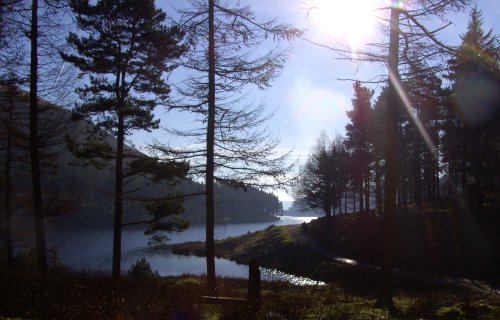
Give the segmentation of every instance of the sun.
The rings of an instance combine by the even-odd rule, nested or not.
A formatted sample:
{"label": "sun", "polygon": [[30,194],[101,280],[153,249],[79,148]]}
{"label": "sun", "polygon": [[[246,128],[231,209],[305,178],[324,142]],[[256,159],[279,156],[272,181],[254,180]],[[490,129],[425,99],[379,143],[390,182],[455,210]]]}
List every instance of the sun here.
{"label": "sun", "polygon": [[354,51],[360,50],[364,45],[374,38],[377,25],[377,16],[378,12],[377,8],[380,8],[384,1],[378,0],[314,0],[312,8],[310,11],[311,24],[318,36],[331,38],[347,44]]}

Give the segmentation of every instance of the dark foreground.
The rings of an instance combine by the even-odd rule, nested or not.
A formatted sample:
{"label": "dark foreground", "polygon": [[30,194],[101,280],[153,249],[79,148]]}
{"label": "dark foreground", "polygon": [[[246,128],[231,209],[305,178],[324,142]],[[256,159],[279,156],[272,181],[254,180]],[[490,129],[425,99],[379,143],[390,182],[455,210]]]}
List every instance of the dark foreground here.
{"label": "dark foreground", "polygon": [[[52,270],[47,277],[24,271],[14,272],[2,270],[0,278],[0,319],[203,319],[500,319],[500,304],[494,295],[472,293],[471,291],[437,289],[420,291],[401,290],[395,298],[395,304],[399,312],[391,317],[385,310],[374,308],[375,293],[353,294],[335,283],[325,286],[298,287],[284,283],[266,282],[262,283],[262,296],[260,305],[243,302],[220,305],[207,303],[201,298],[205,293],[205,279],[201,277],[159,277],[143,268],[138,271],[123,278],[120,283],[114,284],[108,275],[81,273],[73,273],[58,269]],[[239,279],[218,279],[218,295],[240,298],[246,298],[246,281]]]}
{"label": "dark foreground", "polygon": [[[207,294],[204,277],[159,277],[145,261],[137,263],[119,283],[113,283],[110,275],[93,273],[76,273],[54,264],[47,277],[40,276],[25,262],[10,270],[0,266],[0,319],[251,319],[500,319],[500,294],[488,287],[478,290],[471,286],[425,281],[407,274],[396,273],[396,287],[394,300],[397,311],[391,315],[385,310],[374,307],[378,289],[378,273],[376,268],[361,264],[355,265],[339,262],[331,257],[335,252],[376,266],[380,241],[380,218],[375,215],[354,215],[339,217],[328,223],[323,219],[302,226],[270,227],[262,231],[218,241],[216,245],[217,255],[245,263],[256,258],[261,265],[327,282],[326,286],[295,286],[287,283],[263,282],[260,304],[237,302],[221,305],[208,303],[201,297]],[[442,275],[476,276],[484,282],[497,272],[499,240],[497,215],[493,213],[478,215],[466,215],[455,210],[434,210],[405,215],[398,221],[399,239],[395,261],[399,268]],[[224,297],[245,298],[247,282],[241,279],[218,279],[217,294]],[[190,243],[174,246],[173,250],[180,253],[204,255],[204,243]]]}

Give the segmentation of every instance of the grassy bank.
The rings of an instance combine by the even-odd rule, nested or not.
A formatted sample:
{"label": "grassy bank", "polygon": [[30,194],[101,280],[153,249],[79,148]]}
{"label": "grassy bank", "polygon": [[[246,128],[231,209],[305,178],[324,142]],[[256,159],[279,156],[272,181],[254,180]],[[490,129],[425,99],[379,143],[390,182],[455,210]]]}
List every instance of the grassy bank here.
{"label": "grassy bank", "polygon": [[[293,239],[287,226],[271,226],[264,230],[237,237],[229,237],[225,239],[216,241],[215,251],[217,257],[230,259],[240,263],[247,264],[251,259],[256,259],[261,266],[277,269],[289,273],[327,282],[335,282],[343,285],[348,291],[362,293],[375,291],[377,276],[375,270],[367,270],[363,268],[349,266],[326,258],[322,255],[302,246]],[[173,252],[179,254],[192,254],[204,256],[205,252],[205,244],[201,241],[172,245]]]}
{"label": "grassy bank", "polygon": [[[463,292],[440,290],[430,290],[423,292],[408,291],[399,293],[394,300],[399,314],[389,316],[386,311],[373,307],[375,300],[374,296],[369,294],[355,294],[347,292],[340,286],[333,284],[322,287],[299,287],[283,283],[263,282],[261,305],[245,303],[221,305],[206,304],[201,297],[205,292],[205,279],[201,277],[159,277],[155,275],[144,277],[141,273],[128,275],[118,284],[113,283],[107,274],[74,273],[60,270],[52,271],[46,278],[31,272],[15,272],[2,270],[0,276],[0,319],[12,318],[17,319],[206,319],[368,319],[498,319],[500,315],[500,305],[489,297]],[[244,298],[246,294],[246,281],[238,279],[218,279],[218,293],[222,296],[227,296]]]}
{"label": "grassy bank", "polygon": [[[347,273],[354,273],[353,282],[360,281],[364,287],[373,285],[373,270],[364,268],[362,272],[358,272],[357,267],[347,267],[324,257],[329,253],[374,265],[381,265],[382,247],[382,219],[379,215],[371,214],[356,214],[332,217],[329,223],[324,217],[302,225],[299,229],[289,226],[275,227],[238,237],[227,238],[216,242],[216,255],[246,264],[251,259],[257,259],[261,265],[279,269],[283,271],[326,281],[343,281]],[[414,209],[397,217],[394,262],[396,268],[429,274],[476,279],[487,281],[500,277],[500,234],[497,229],[500,224],[500,215],[494,212],[472,213],[457,206],[443,207],[418,211]],[[188,243],[172,246],[175,253],[204,255],[204,243]],[[322,250],[313,250],[305,245],[304,237]]]}

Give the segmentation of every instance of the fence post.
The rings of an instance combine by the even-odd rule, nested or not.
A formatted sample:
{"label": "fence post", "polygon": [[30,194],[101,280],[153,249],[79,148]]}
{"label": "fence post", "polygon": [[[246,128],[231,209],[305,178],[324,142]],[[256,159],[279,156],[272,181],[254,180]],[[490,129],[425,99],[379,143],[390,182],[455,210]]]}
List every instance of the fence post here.
{"label": "fence post", "polygon": [[254,259],[249,261],[249,267],[248,290],[248,300],[255,302],[259,302],[260,300],[261,282],[259,266],[257,260]]}

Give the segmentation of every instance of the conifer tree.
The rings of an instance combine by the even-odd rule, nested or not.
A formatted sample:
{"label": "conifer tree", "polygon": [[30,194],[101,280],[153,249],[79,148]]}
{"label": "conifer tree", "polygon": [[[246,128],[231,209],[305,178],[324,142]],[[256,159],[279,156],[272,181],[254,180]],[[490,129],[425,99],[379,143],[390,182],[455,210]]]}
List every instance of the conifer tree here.
{"label": "conifer tree", "polygon": [[423,20],[432,17],[443,17],[444,13],[463,9],[467,4],[469,0],[459,0],[443,1],[439,0],[423,1],[403,1],[391,0],[388,29],[389,33],[388,43],[375,45],[375,47],[387,49],[386,54],[363,53],[361,58],[370,61],[379,61],[387,62],[388,71],[387,73],[388,83],[385,116],[385,167],[383,235],[384,248],[382,253],[383,259],[381,270],[381,285],[377,305],[394,309],[393,298],[393,252],[395,228],[396,206],[396,193],[399,174],[397,155],[398,118],[404,103],[404,97],[401,91],[401,75],[405,74],[404,66],[411,66],[414,62],[413,58],[418,57],[432,63],[429,72],[437,72],[442,71],[440,58],[445,54],[454,51],[435,36],[436,30],[428,29]]}
{"label": "conifer tree", "polygon": [[452,100],[447,109],[447,120],[445,133],[446,147],[445,159],[449,164],[450,175],[458,175],[462,191],[466,196],[469,202],[477,207],[482,206],[485,191],[493,192],[498,189],[498,181],[494,181],[498,174],[499,149],[496,141],[500,127],[500,66],[499,62],[500,56],[499,38],[491,30],[484,32],[482,14],[478,7],[473,7],[470,13],[470,19],[467,32],[461,36],[462,42],[457,52],[450,61],[450,72],[447,76],[452,82]]}
{"label": "conifer tree", "polygon": [[184,34],[175,26],[169,27],[165,25],[166,13],[156,8],[153,0],[142,1],[128,0],[99,0],[94,4],[87,0],[74,0],[70,2],[80,33],[70,33],[67,40],[75,52],[71,53],[60,52],[63,58],[78,67],[83,75],[88,76],[89,83],[77,90],[81,100],[73,110],[77,117],[93,121],[98,128],[116,136],[116,146],[111,146],[95,137],[89,140],[84,149],[88,155],[109,160],[114,159],[115,173],[114,204],[113,276],[116,280],[120,275],[121,236],[124,189],[124,159],[130,155],[124,145],[125,137],[133,130],[150,130],[158,127],[160,121],[154,119],[153,110],[158,104],[166,102],[169,97],[170,89],[163,75],[173,70],[176,66],[174,61],[187,50],[181,43]]}
{"label": "conifer tree", "polygon": [[351,168],[353,187],[359,192],[359,208],[361,212],[369,210],[370,184],[371,163],[370,156],[371,152],[370,127],[372,115],[371,102],[373,91],[366,87],[362,86],[361,82],[357,81],[353,84],[354,92],[354,97],[352,101],[353,110],[347,112],[347,116],[350,118],[351,122],[346,125],[346,146],[352,151],[351,158]]}

